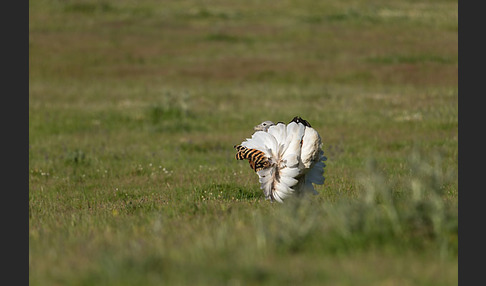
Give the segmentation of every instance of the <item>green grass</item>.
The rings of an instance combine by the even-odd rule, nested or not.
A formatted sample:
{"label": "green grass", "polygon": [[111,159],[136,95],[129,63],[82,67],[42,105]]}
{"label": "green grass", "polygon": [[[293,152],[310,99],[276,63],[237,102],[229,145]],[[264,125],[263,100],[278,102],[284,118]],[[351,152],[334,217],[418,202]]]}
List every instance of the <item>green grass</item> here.
{"label": "green grass", "polygon": [[[451,1],[266,1],[181,1],[160,3],[156,1],[67,1],[41,0],[29,2],[29,280],[31,285],[385,285],[457,285],[458,273],[458,181],[457,2]],[[296,114],[308,120],[321,134],[327,159],[325,184],[316,188],[320,195],[280,204],[265,201],[256,176],[245,162],[235,160],[233,146],[251,135],[253,126],[265,120],[289,122]]]}

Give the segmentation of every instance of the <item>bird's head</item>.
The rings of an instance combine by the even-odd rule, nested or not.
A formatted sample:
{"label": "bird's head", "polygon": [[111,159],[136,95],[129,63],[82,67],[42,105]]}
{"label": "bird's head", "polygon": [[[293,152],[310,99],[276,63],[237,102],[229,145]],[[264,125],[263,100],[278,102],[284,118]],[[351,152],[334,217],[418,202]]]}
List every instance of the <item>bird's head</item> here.
{"label": "bird's head", "polygon": [[269,127],[275,125],[272,121],[265,121],[261,123],[260,124],[255,126],[254,129],[256,131],[262,131],[267,132]]}

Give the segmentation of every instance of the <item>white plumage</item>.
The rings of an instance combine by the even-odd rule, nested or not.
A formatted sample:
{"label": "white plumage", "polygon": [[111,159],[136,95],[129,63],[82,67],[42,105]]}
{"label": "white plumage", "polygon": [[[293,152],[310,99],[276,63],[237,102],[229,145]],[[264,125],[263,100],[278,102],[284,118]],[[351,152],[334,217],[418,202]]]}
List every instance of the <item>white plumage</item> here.
{"label": "white plumage", "polygon": [[256,131],[252,136],[241,143],[241,146],[251,149],[255,149],[264,152],[266,157],[270,163],[268,167],[256,171],[263,191],[266,198],[281,203],[286,198],[293,195],[300,195],[306,193],[318,194],[314,188],[313,184],[321,185],[325,182],[323,176],[326,158],[322,149],[322,145],[321,138],[317,131],[311,127],[309,123],[299,117],[295,117],[288,125],[280,122],[276,124],[270,121],[266,121],[254,127]]}

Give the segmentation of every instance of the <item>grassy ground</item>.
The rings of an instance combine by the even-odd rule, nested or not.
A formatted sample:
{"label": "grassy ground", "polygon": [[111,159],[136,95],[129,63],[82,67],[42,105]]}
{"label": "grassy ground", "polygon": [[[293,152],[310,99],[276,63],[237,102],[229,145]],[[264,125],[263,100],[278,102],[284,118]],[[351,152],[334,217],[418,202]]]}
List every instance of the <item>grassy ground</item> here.
{"label": "grassy ground", "polygon": [[[457,285],[457,204],[458,110],[457,1],[187,1],[69,1],[37,0],[29,3],[29,279],[31,285],[306,285]],[[251,135],[253,126],[265,120],[289,122],[296,114],[306,119],[321,133],[327,158],[325,185],[316,187],[320,195],[279,205],[265,201],[256,176],[246,163],[234,160],[233,146]]]}

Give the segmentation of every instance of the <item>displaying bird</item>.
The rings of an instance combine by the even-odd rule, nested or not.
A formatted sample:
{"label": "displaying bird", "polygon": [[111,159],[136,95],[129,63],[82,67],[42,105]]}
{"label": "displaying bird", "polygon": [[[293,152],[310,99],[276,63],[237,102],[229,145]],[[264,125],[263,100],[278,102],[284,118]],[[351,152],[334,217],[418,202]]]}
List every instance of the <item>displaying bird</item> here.
{"label": "displaying bird", "polygon": [[294,195],[301,195],[305,193],[319,194],[314,188],[313,184],[322,185],[324,181],[324,162],[327,158],[323,154],[321,138],[317,131],[305,120],[299,117],[294,117],[287,125],[282,122],[275,124],[270,121],[265,121],[254,127],[255,133],[240,144],[234,146],[237,150],[236,159],[241,160],[247,159],[251,167],[257,174],[266,199],[282,203],[285,198]]}

